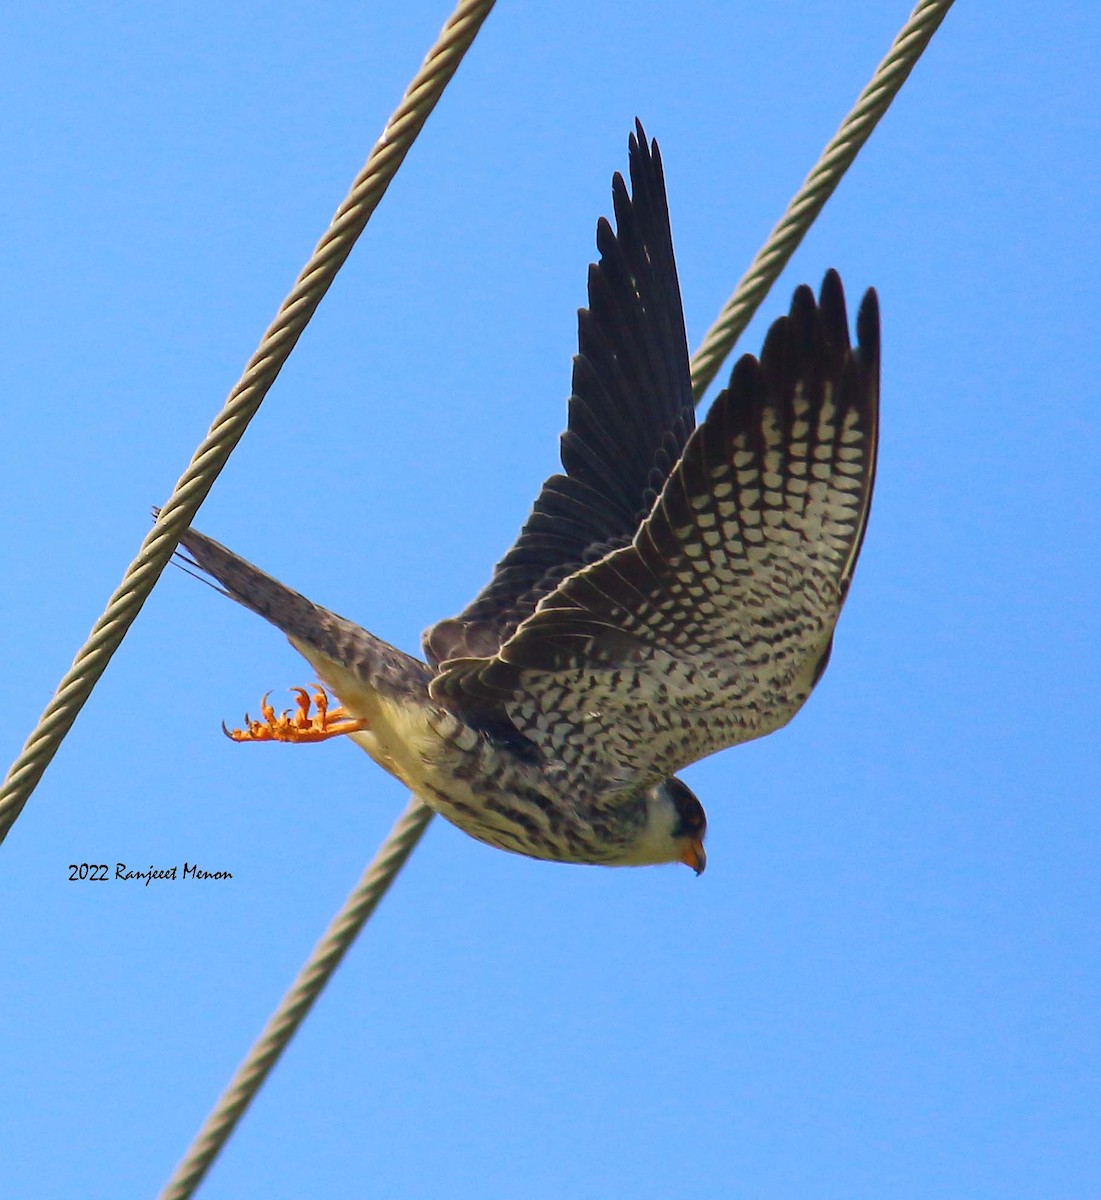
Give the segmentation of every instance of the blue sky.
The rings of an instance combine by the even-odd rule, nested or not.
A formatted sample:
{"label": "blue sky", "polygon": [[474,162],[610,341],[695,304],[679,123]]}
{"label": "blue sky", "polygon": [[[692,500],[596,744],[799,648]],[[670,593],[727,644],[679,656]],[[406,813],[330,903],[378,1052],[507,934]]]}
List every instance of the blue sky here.
{"label": "blue sky", "polygon": [[[1101,1191],[1098,736],[1098,223],[1097,6],[975,2],[956,9],[738,347],[752,351],[796,284],[837,266],[851,295],[876,285],[884,320],[883,438],[873,518],[829,673],[791,727],[685,772],[710,812],[709,871],[559,868],[490,851],[437,821],[204,1185],[205,1198],[310,1196],[918,1198],[1086,1197]],[[585,4],[500,4],[210,498],[196,525],[318,600],[410,651],[424,625],[463,606],[509,543],[555,455],[593,235],[636,113],[663,147],[690,346],[698,340],[905,19],[905,3]],[[0,540],[5,762],[14,757],[258,339],[449,10],[445,2],[399,5],[28,5],[3,17],[0,224],[7,286]],[[233,747],[218,732],[268,691],[307,681],[308,669],[273,629],[172,569],[157,588],[0,854],[1,1192],[16,1196],[149,1195],[162,1183],[304,957],[405,803],[404,791],[353,746]],[[69,862],[184,863],[233,872],[223,884],[69,883]]]}

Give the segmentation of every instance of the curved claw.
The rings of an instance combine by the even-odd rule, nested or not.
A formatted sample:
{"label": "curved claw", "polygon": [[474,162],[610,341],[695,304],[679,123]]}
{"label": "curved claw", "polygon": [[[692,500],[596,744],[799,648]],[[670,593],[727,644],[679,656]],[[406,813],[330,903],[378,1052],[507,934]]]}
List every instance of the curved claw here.
{"label": "curved claw", "polygon": [[[244,720],[245,729],[230,729],[222,722],[223,733],[234,742],[256,742],[313,743],[368,728],[368,721],[350,716],[341,706],[330,710],[328,696],[321,684],[314,683],[312,696],[306,688],[296,687],[290,689],[296,697],[294,713],[287,709],[277,715],[269,702],[270,692],[265,694],[261,702],[262,720],[253,720],[246,712]],[[311,706],[317,710],[311,717]]]}

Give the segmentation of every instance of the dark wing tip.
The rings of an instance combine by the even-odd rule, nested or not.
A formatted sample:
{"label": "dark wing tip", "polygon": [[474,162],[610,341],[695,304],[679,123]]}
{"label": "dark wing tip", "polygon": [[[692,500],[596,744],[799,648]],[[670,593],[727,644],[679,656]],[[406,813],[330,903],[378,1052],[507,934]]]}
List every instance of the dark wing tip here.
{"label": "dark wing tip", "polygon": [[[848,349],[850,345],[845,296],[840,276],[835,269],[829,268],[824,276],[819,295],[818,305],[826,323],[828,337],[831,344]],[[866,367],[878,364],[880,353],[880,322],[878,298],[875,288],[868,288],[862,298],[856,322],[858,356],[862,365]]]}
{"label": "dark wing tip", "polygon": [[[629,204],[629,192],[623,174],[618,170],[613,173],[611,187],[613,202],[613,210],[618,212],[618,205]],[[598,234],[602,224],[608,228],[608,232],[611,233],[611,225],[605,216],[599,216],[598,221]]]}
{"label": "dark wing tip", "polygon": [[[829,371],[837,371],[852,351],[844,289],[838,272],[831,267],[824,275],[817,299],[809,286],[803,283],[795,289],[788,315],[776,319],[769,328],[760,356],[761,367],[766,377],[780,382],[782,391],[816,359],[829,364]],[[867,368],[877,366],[879,354],[879,322],[877,297],[874,289],[869,289],[863,298],[857,321],[858,358],[861,366]]]}
{"label": "dark wing tip", "polygon": [[794,291],[788,314],[775,319],[769,327],[759,357],[760,376],[768,382],[769,390],[779,395],[786,395],[803,373],[806,359],[811,350],[811,343],[818,314],[818,306],[813,293],[807,285],[801,284]]}
{"label": "dark wing tip", "polygon": [[844,290],[840,276],[836,269],[831,267],[826,270],[819,292],[819,302],[823,307],[839,304],[844,307]]}
{"label": "dark wing tip", "polygon": [[857,338],[859,353],[862,363],[867,366],[878,365],[880,354],[880,318],[878,297],[875,288],[869,288],[863,297],[857,317]]}
{"label": "dark wing tip", "polygon": [[[802,284],[795,289],[788,315],[788,320],[793,327],[792,332],[801,342],[812,337],[819,310],[812,290],[808,285]],[[841,305],[841,316],[844,321],[844,302],[842,296]]]}
{"label": "dark wing tip", "polygon": [[738,406],[745,403],[757,392],[761,376],[761,365],[755,355],[747,352],[738,359],[732,371],[728,387],[731,394],[731,405]]}
{"label": "dark wing tip", "polygon": [[833,348],[846,352],[850,349],[850,341],[846,303],[843,286],[838,272],[831,267],[826,273],[819,291],[818,307],[822,315],[827,343]]}
{"label": "dark wing tip", "polygon": [[[650,145],[641,120],[636,114],[635,121],[635,131],[629,135],[629,153],[633,156],[641,150],[644,154]],[[654,148],[656,148],[656,142],[653,142]]]}
{"label": "dark wing tip", "polygon": [[651,164],[659,177],[663,178],[660,150],[656,139],[648,139],[640,118],[635,117],[635,131],[629,135],[629,162],[631,166],[633,177],[635,165]]}

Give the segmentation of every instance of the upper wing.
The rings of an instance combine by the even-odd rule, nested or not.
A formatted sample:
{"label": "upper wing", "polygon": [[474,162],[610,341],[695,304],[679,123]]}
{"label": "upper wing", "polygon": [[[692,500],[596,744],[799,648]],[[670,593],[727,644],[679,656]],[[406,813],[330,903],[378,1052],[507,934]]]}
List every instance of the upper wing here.
{"label": "upper wing", "polygon": [[566,579],[493,657],[449,662],[431,684],[432,693],[463,712],[504,713],[521,732],[576,771],[625,781],[662,778],[717,749],[767,733],[785,723],[804,702],[825,667],[834,628],[860,551],[872,493],[877,441],[879,325],[875,292],[866,293],[858,316],[858,350],[851,350],[840,278],[828,272],[817,305],[809,287],[796,290],[789,315],[772,324],[759,361],[748,354],[735,366],[728,389],[717,398],[633,541]]}
{"label": "upper wing", "polygon": [[648,144],[640,122],[629,151],[632,197],[617,172],[612,186],[617,232],[601,217],[596,231],[601,260],[588,269],[589,308],[579,311],[579,352],[574,361],[567,430],[561,438],[561,457],[566,474],[553,475],[545,483],[515,544],[495,568],[492,579],[458,617],[437,623],[423,636],[424,653],[432,664],[461,655],[491,655],[533,611],[538,601],[574,570],[629,542],[652,505],[695,425],[689,363],[660,156],[656,143]]}

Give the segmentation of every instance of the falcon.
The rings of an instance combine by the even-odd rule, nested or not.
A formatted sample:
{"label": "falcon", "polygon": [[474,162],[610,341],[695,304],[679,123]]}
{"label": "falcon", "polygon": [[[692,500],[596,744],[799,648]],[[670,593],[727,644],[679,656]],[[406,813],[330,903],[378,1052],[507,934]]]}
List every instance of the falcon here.
{"label": "falcon", "polygon": [[277,714],[265,698],[258,718],[227,734],[238,741],[308,743],[346,735],[436,811],[473,837],[498,848],[545,860],[610,865],[680,862],[703,871],[706,817],[700,802],[675,772],[721,749],[766,735],[790,721],[823,674],[866,528],[876,463],[880,324],[874,290],[862,298],[852,349],[841,279],[828,270],[817,299],[806,285],[796,288],[788,314],[771,324],[760,357],[742,356],[702,424],[696,427],[687,345],[659,150],[638,122],[629,142],[630,193],[618,172],[611,183],[616,229],[601,217],[596,238],[600,261],[588,268],[588,309],[581,309],[560,472],[545,481],[525,525],[481,592],[458,614],[425,631],[422,662],[302,596],[193,529],[181,538],[189,559],[226,595],[277,626],[309,663],[320,683],[297,690],[297,708]]}

